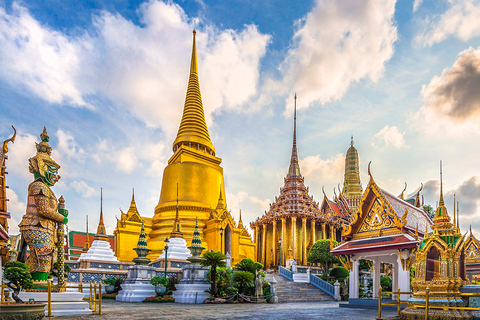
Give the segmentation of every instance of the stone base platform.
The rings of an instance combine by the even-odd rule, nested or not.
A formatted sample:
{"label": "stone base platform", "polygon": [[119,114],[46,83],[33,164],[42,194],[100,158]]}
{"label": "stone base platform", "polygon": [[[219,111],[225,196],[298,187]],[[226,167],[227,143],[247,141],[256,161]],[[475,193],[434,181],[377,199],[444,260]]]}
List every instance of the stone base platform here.
{"label": "stone base platform", "polygon": [[211,285],[207,283],[197,284],[182,284],[180,283],[175,285],[177,290],[173,292],[173,297],[176,303],[193,303],[191,304],[200,303],[204,303],[205,299],[209,298],[209,294],[204,291],[210,289]]}
{"label": "stone base platform", "polygon": [[148,266],[140,265],[135,265],[128,268],[128,274],[125,283],[121,285],[122,289],[116,297],[116,301],[125,302],[142,302],[147,297],[155,296],[156,295],[154,286],[150,284],[150,279],[155,276],[155,272],[156,268]]}
{"label": "stone base platform", "polygon": [[[52,316],[79,315],[85,315],[92,314],[92,312],[89,308],[89,303],[83,300],[83,293],[75,292],[69,292],[55,293],[51,292],[51,304]],[[29,299],[34,299],[35,302],[39,302],[46,303],[48,302],[48,292],[20,292],[19,297],[24,301],[29,301]],[[45,316],[48,312],[48,304],[45,307]],[[58,301],[68,301],[66,302],[56,302]]]}
{"label": "stone base platform", "polygon": [[[469,311],[457,310],[430,309],[429,308],[428,315],[428,320],[446,319],[451,320],[467,320],[474,319]],[[416,309],[407,308],[400,312],[400,319],[405,320],[410,320],[425,319],[425,309],[420,308]]]}

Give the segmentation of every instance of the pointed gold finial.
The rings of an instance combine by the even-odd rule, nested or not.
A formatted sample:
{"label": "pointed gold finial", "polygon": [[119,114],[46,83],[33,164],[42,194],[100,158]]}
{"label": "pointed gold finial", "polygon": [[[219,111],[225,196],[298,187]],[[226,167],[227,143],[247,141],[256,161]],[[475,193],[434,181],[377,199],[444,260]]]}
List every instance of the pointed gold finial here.
{"label": "pointed gold finial", "polygon": [[443,191],[443,185],[442,168],[442,161],[440,161],[440,197],[439,206],[444,206]]}
{"label": "pointed gold finial", "polygon": [[183,233],[180,230],[179,210],[179,199],[178,186],[178,182],[177,185],[177,195],[176,214],[172,232],[170,233],[171,238],[178,238],[183,237]]}
{"label": "pointed gold finial", "polygon": [[457,200],[457,229],[460,230],[459,227],[459,203]]}
{"label": "pointed gold finial", "polygon": [[82,252],[87,252],[89,248],[89,239],[88,222],[88,215],[86,215],[86,237],[84,246]]}
{"label": "pointed gold finial", "polygon": [[99,224],[97,228],[97,231],[95,235],[94,240],[99,240],[108,241],[108,236],[106,235],[106,231],[104,223],[103,214],[103,188],[101,188],[101,202],[100,215]]}
{"label": "pointed gold finial", "polygon": [[456,224],[456,214],[455,216],[456,210],[456,205],[455,196],[455,192],[454,194],[454,206],[453,213],[454,211],[453,217],[454,215],[453,220],[453,225],[455,228]]}
{"label": "pointed gold finial", "polygon": [[183,113],[176,139],[173,144],[173,151],[176,152],[182,145],[187,147],[194,148],[208,154],[215,155],[215,149],[211,141],[205,119],[204,110],[202,101],[198,75],[197,57],[196,48],[196,32],[194,29],[193,34],[193,40],[190,73]]}

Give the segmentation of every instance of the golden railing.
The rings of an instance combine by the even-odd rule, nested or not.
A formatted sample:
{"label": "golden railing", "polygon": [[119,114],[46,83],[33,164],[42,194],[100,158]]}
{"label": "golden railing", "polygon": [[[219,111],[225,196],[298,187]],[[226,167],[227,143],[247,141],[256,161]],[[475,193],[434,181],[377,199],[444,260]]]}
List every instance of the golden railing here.
{"label": "golden railing", "polygon": [[[381,320],[381,310],[383,305],[397,306],[397,316],[401,315],[400,314],[400,306],[407,306],[413,309],[420,308],[425,309],[425,320],[428,320],[429,310],[431,309],[454,310],[463,310],[480,311],[480,308],[466,307],[461,307],[445,305],[430,305],[430,298],[434,296],[438,296],[450,298],[471,297],[480,297],[480,293],[461,293],[439,292],[430,292],[429,286],[426,288],[425,295],[425,304],[414,304],[400,301],[400,294],[412,294],[412,292],[401,292],[399,287],[397,292],[382,292],[382,288],[380,286],[379,290],[378,309],[378,316],[377,320]],[[382,293],[389,294],[397,294],[397,299],[396,303],[382,303]]]}
{"label": "golden railing", "polygon": [[[76,289],[83,294],[83,289],[89,288],[89,297],[81,299],[89,302],[89,307],[93,312],[97,312],[100,316],[102,313],[102,283],[94,283],[90,282],[88,286],[83,286],[81,282],[77,285],[67,285],[62,288],[71,288]],[[47,287],[47,315],[48,317],[52,316],[52,302],[63,302],[61,303],[72,302],[70,301],[56,300],[52,301],[52,295],[51,297],[52,290],[56,289],[56,286],[51,283],[53,282],[49,280]],[[5,289],[7,286],[2,278],[1,289],[0,303],[6,302],[5,293]]]}

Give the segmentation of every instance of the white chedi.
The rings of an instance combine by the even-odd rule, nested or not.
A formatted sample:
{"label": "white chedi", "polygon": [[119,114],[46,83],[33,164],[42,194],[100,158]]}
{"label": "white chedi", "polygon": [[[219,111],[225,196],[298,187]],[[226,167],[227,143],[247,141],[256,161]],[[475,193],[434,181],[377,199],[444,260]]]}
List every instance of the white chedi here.
{"label": "white chedi", "polygon": [[94,260],[107,261],[118,262],[118,260],[110,246],[110,242],[103,240],[94,240],[91,246],[86,253],[82,253],[78,260]]}
{"label": "white chedi", "polygon": [[[168,245],[167,255],[167,259],[178,259],[185,260],[189,257],[191,256],[190,250],[187,248],[187,244],[185,240],[186,239],[174,237],[176,238],[170,238]],[[165,249],[159,257],[160,259],[164,259],[165,257]]]}

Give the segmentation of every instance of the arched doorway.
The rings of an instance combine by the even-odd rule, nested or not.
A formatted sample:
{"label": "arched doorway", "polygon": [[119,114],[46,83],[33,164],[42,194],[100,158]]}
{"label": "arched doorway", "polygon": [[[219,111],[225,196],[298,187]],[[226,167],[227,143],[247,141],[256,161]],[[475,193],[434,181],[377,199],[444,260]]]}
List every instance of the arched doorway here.
{"label": "arched doorway", "polygon": [[441,256],[439,251],[436,247],[432,247],[428,253],[427,255],[426,268],[426,276],[425,280],[428,281],[434,279],[440,278],[441,277],[440,270],[440,262]]}

